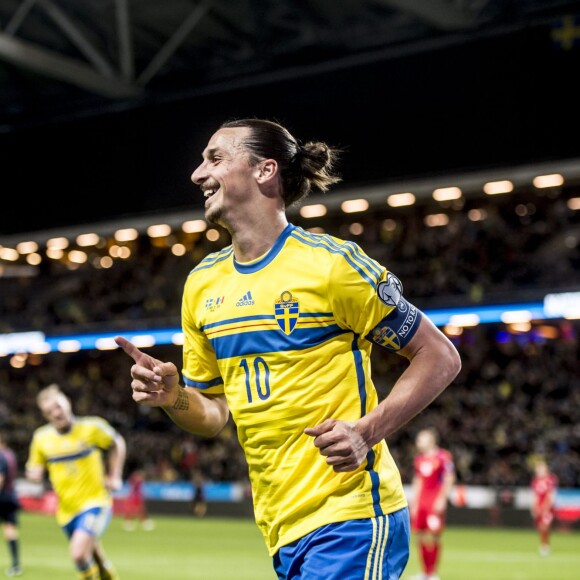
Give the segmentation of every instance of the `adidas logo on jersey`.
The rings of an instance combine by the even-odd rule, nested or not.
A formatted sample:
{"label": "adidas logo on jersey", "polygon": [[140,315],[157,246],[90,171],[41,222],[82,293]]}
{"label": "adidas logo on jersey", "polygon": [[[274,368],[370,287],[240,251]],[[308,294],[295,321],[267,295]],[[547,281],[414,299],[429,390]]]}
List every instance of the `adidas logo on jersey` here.
{"label": "adidas logo on jersey", "polygon": [[256,303],[255,302],[251,294],[251,291],[248,291],[241,299],[236,302],[236,307],[253,305]]}

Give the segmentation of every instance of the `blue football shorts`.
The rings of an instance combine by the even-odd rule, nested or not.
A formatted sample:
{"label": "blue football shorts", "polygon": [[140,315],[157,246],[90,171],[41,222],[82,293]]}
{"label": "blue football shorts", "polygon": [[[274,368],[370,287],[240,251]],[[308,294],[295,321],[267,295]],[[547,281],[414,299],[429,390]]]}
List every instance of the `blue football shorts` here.
{"label": "blue football shorts", "polygon": [[99,538],[107,528],[110,522],[112,515],[112,509],[109,507],[95,507],[80,513],[76,516],[62,528],[67,537],[70,539],[74,532],[78,530],[82,530],[92,536]]}
{"label": "blue football shorts", "polygon": [[406,507],[393,513],[368,519],[351,520],[322,526],[309,534],[281,548],[273,557],[274,568],[280,580],[399,580],[408,562],[410,549],[410,524],[409,511]]}

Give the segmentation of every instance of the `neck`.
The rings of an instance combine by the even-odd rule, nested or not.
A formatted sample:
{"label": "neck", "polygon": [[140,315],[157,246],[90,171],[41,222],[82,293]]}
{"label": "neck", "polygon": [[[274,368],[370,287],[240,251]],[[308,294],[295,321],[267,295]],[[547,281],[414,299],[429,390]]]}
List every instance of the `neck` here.
{"label": "neck", "polygon": [[235,259],[241,263],[248,262],[256,259],[263,255],[270,250],[282,232],[288,224],[285,212],[281,211],[276,213],[265,216],[257,216],[241,221],[237,227],[232,227],[228,228],[232,237],[232,242]]}

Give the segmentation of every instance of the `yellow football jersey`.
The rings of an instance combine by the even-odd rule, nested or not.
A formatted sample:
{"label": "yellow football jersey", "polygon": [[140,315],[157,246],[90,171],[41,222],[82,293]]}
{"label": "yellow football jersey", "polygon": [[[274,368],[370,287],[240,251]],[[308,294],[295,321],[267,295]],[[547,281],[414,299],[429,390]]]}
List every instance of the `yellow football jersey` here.
{"label": "yellow football jersey", "polygon": [[236,263],[231,246],[206,257],[189,275],[184,288],[182,314],[184,337],[183,373],[185,384],[208,394],[225,393],[249,467],[256,521],[271,553],[325,524],[353,519],[368,518],[398,510],[407,505],[399,473],[385,441],[375,445],[358,471],[336,474],[303,430],[331,418],[354,422],[377,406],[378,396],[371,379],[370,354],[372,345],[365,337],[394,309],[377,298],[377,284],[388,276],[385,268],[367,256],[357,244],[326,235],[314,234],[289,224],[269,252],[251,263]]}
{"label": "yellow football jersey", "polygon": [[31,443],[27,466],[31,468],[40,466],[47,469],[50,481],[59,501],[56,516],[59,525],[65,525],[78,514],[93,507],[112,506],[112,499],[105,486],[105,473],[102,452],[111,446],[115,435],[113,427],[103,419],[98,417],[84,417],[75,419],[70,430],[66,433],[59,433],[50,423],[35,430]]}

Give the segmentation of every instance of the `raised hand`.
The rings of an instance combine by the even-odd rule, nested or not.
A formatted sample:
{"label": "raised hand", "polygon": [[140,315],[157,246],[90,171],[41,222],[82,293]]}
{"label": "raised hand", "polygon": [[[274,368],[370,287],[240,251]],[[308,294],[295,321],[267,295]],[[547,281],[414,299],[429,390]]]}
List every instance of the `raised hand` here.
{"label": "raised hand", "polygon": [[175,365],[170,362],[163,362],[148,355],[139,350],[132,342],[118,335],[114,340],[119,347],[132,358],[135,364],[131,368],[133,399],[138,403],[148,406],[172,406],[177,398],[179,387],[179,374]]}

